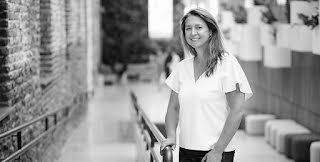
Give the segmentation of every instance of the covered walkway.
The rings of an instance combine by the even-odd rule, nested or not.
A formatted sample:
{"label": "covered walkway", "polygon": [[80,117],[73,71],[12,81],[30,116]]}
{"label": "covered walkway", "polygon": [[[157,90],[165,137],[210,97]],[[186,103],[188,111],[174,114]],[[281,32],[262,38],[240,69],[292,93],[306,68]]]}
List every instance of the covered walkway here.
{"label": "covered walkway", "polygon": [[[132,108],[129,93],[131,89],[136,93],[139,103],[153,122],[158,123],[164,122],[164,117],[169,97],[169,91],[164,85],[160,88],[154,83],[137,83],[139,82],[126,85],[119,85],[107,86],[97,85],[95,95],[91,101],[88,113],[86,118],[77,130],[74,131],[73,135],[69,137],[68,141],[64,148],[60,162],[110,162],[137,162],[136,158],[138,153],[134,139],[134,131],[132,125],[133,121],[131,115]],[[235,160],[237,162],[285,162],[292,162],[272,148],[267,144],[262,136],[249,136],[240,129],[235,136],[239,139],[239,149],[236,153]],[[173,154],[177,155],[177,151]]]}

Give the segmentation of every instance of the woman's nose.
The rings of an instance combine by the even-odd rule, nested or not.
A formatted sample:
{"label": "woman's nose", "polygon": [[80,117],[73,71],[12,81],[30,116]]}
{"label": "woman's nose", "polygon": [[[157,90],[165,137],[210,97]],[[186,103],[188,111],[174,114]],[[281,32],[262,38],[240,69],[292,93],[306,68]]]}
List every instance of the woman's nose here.
{"label": "woman's nose", "polygon": [[191,35],[197,34],[197,32],[195,28],[192,28],[191,31]]}

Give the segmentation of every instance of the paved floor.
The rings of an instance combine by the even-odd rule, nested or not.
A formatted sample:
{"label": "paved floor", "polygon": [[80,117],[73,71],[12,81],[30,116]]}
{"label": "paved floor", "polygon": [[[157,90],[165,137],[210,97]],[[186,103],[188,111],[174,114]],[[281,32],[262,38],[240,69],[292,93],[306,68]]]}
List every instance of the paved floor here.
{"label": "paved floor", "polygon": [[101,87],[96,89],[95,95],[90,104],[86,120],[85,120],[69,139],[63,150],[62,156],[60,159],[61,162],[134,162],[136,154],[135,142],[132,136],[133,132],[130,111],[131,107],[128,88],[117,86],[111,86],[105,87],[99,86]]}
{"label": "paved floor", "polygon": [[[132,108],[130,102],[129,91],[132,90],[136,93],[140,104],[152,121],[163,123],[169,96],[169,91],[165,86],[160,87],[155,84],[149,83],[131,83],[126,86],[98,86],[95,93],[95,96],[90,103],[89,109],[87,117],[80,126],[69,139],[63,151],[62,157],[60,158],[60,162],[136,162],[137,152],[136,145],[133,137],[134,131],[132,126],[131,111]],[[294,162],[287,159],[282,155],[278,153],[265,142],[263,137],[255,137],[249,136],[242,131],[238,131],[235,138],[239,138],[239,149],[236,154],[235,161],[240,162]],[[176,151],[174,155],[178,155]]]}

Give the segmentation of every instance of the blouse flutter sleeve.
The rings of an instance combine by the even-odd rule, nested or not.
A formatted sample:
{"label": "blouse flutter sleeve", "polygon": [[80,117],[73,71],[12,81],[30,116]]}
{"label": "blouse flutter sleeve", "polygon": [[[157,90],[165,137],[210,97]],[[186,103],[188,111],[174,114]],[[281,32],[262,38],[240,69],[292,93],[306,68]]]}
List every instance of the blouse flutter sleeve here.
{"label": "blouse flutter sleeve", "polygon": [[224,66],[224,76],[222,80],[222,88],[225,93],[234,91],[235,89],[236,91],[236,84],[239,84],[240,91],[245,94],[245,100],[249,99],[252,95],[252,91],[250,87],[249,83],[244,72],[236,58],[232,55],[229,55],[228,58],[226,58]]}
{"label": "blouse flutter sleeve", "polygon": [[169,76],[165,81],[166,85],[171,89],[177,93],[179,93],[180,89],[179,74],[179,63],[174,69]]}

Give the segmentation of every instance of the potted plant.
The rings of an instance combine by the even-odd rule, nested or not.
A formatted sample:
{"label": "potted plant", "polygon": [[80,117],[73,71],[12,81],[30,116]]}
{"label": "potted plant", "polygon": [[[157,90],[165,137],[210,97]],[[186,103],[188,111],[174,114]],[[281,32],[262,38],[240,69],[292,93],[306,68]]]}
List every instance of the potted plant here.
{"label": "potted plant", "polygon": [[264,55],[263,56],[263,62],[264,66],[271,68],[286,68],[291,67],[291,52],[288,48],[284,48],[278,47],[275,45],[276,41],[277,27],[277,19],[274,14],[271,8],[271,4],[267,4],[266,6],[267,10],[263,12],[262,11],[262,16],[261,18],[264,23],[266,23],[261,26],[261,42],[263,46]]}
{"label": "potted plant", "polygon": [[230,34],[231,48],[230,48],[234,55],[239,56],[240,46],[240,42],[242,38],[242,36],[244,25],[247,21],[247,15],[246,11],[243,6],[232,6],[231,9],[232,14],[235,22],[233,26],[231,27]]}
{"label": "potted plant", "polygon": [[291,26],[289,24],[280,23],[278,24],[277,25],[277,26],[276,41],[277,39],[276,44],[277,46],[283,48],[290,48],[290,36],[291,32],[290,34]]}
{"label": "potted plant", "polygon": [[253,6],[249,8],[247,8],[247,16],[248,14],[247,22],[248,24],[257,25],[263,24],[263,23],[261,19],[262,13],[266,11],[267,10],[266,5],[260,5],[256,6]]}
{"label": "potted plant", "polygon": [[[258,61],[262,60],[262,55],[261,50],[259,26],[257,25],[248,24],[247,17],[247,13],[246,9],[242,6],[238,6],[238,7],[233,9],[234,16],[235,18],[235,22],[237,23],[233,29],[232,34],[232,39],[237,38],[236,40],[239,44],[238,43],[239,51],[239,55],[238,55],[241,60],[248,61]],[[234,33],[238,34],[236,36],[238,37],[234,37]]]}
{"label": "potted plant", "polygon": [[275,35],[276,45],[277,46],[281,48],[290,48],[290,24],[288,24],[290,20],[290,1],[286,1],[286,3],[275,5],[271,5],[270,10],[271,8],[271,11],[274,15],[277,20],[277,24],[275,25],[276,29],[275,31],[276,31]]}
{"label": "potted plant", "polygon": [[268,46],[265,46],[264,48],[263,63],[265,67],[274,68],[290,68],[291,66],[291,50],[286,48],[280,48],[276,46],[272,45]]}
{"label": "potted plant", "polygon": [[313,20],[318,22],[316,24],[312,31],[312,50],[313,54],[315,54],[320,55],[320,34],[319,19],[319,12],[317,15],[317,20]]}
{"label": "potted plant", "polygon": [[317,12],[318,4],[319,3],[318,1],[306,0],[292,0],[294,1],[290,1],[290,24],[303,24],[303,21],[300,17],[299,19],[299,14],[303,14],[307,16],[310,16]]}
{"label": "potted plant", "polygon": [[240,42],[241,38],[242,28],[243,30],[243,24],[246,24],[247,20],[247,14],[245,8],[241,6],[234,6],[236,7],[232,7],[231,9],[234,19],[235,23],[231,30],[231,40],[235,42]]}
{"label": "potted plant", "polygon": [[308,16],[304,14],[300,13],[299,12],[298,16],[302,21],[304,25],[305,25],[311,30],[311,34],[312,40],[311,38],[312,43],[311,47],[314,54],[316,54],[320,55],[320,45],[319,47],[320,42],[320,38],[319,21],[319,13],[315,14],[311,16]]}
{"label": "potted plant", "polygon": [[261,37],[261,44],[264,46],[270,45],[274,45],[276,41],[276,29],[275,24],[277,21],[277,20],[274,15],[269,4],[268,6],[267,4],[266,9],[266,10],[261,12],[261,20],[265,23],[261,25],[260,33]]}
{"label": "potted plant", "polygon": [[315,14],[310,16],[302,13],[298,13],[297,15],[300,20],[303,24],[296,24],[292,25],[290,39],[291,39],[290,46],[291,49],[296,51],[303,52],[309,52],[313,51],[313,47],[315,48],[315,52],[317,47],[319,43],[317,40],[319,36],[318,34],[319,32],[318,25],[318,13]]}
{"label": "potted plant", "polygon": [[314,1],[307,1],[303,0],[305,1],[291,1],[290,4],[290,22],[291,26],[290,31],[290,49],[301,52],[311,52],[312,50],[312,33],[311,28],[307,26],[306,22],[304,22],[302,14],[303,15],[307,17],[311,17],[314,14],[318,12],[317,10],[318,2]]}

